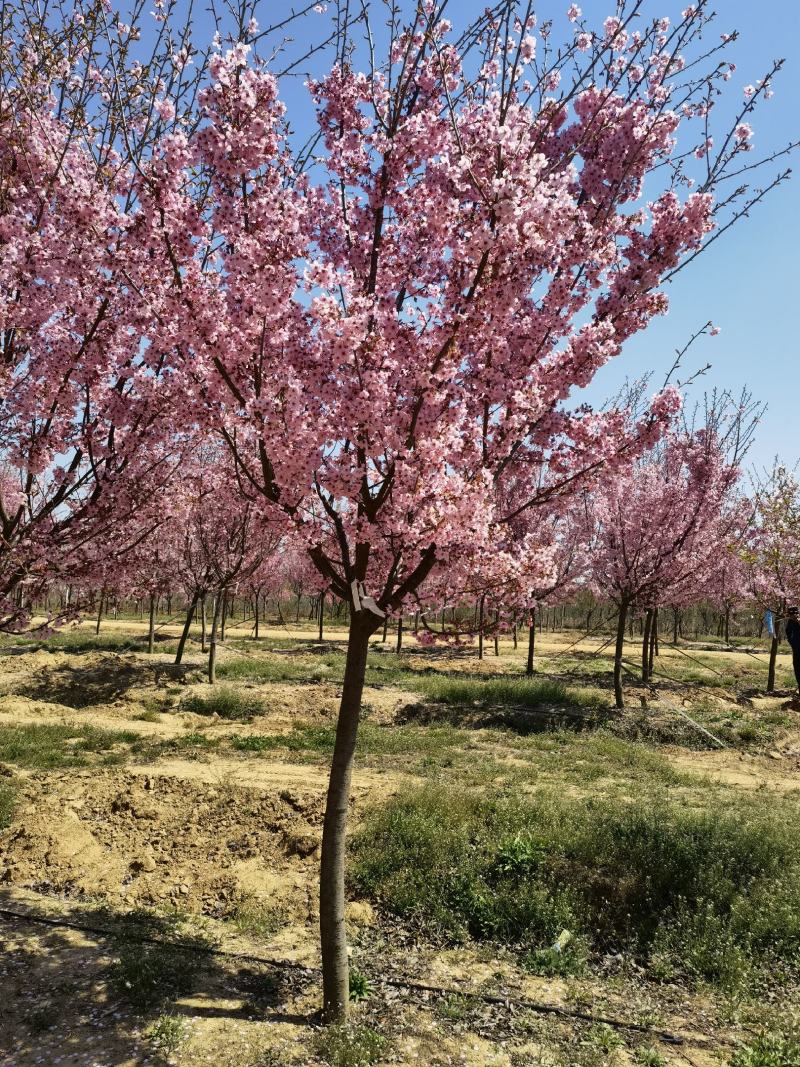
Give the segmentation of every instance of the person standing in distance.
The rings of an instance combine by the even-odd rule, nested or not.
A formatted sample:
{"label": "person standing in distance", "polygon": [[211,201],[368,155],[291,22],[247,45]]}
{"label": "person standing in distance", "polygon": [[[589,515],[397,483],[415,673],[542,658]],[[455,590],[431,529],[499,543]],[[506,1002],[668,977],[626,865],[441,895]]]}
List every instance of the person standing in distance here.
{"label": "person standing in distance", "polygon": [[798,619],[798,607],[790,607],[787,611],[786,634],[787,641],[792,649],[793,663],[793,667],[798,689],[798,693],[800,696],[800,622]]}

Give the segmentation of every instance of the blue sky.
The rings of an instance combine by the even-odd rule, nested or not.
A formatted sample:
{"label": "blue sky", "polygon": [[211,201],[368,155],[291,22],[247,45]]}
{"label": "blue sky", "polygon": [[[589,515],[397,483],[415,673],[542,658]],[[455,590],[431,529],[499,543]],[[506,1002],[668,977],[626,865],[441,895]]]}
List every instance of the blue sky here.
{"label": "blue sky", "polygon": [[[579,397],[597,403],[615,392],[625,380],[652,370],[654,387],[662,382],[676,352],[709,319],[722,329],[716,338],[701,338],[685,359],[687,373],[711,361],[712,368],[693,389],[695,397],[714,387],[738,393],[746,385],[768,407],[749,458],[755,467],[768,466],[776,455],[791,466],[800,460],[800,342],[798,336],[800,229],[800,164],[797,175],[769,195],[767,199],[681,274],[669,288],[671,312],[628,343],[622,355],[602,370],[591,387]],[[775,58],[786,58],[786,66],[774,85],[775,97],[761,105],[753,121],[755,150],[760,154],[777,149],[790,140],[800,139],[800,2],[796,0],[717,0],[719,32],[741,31],[729,56],[738,66],[728,85],[732,107],[742,101],[742,88],[764,75]],[[291,122],[302,132],[309,124],[308,102],[300,77],[283,85]],[[294,50],[303,46],[302,36],[318,39],[333,11],[333,3],[326,15],[310,15],[296,27]],[[451,0],[449,15],[458,28],[483,10],[487,0]],[[298,4],[293,0],[273,0],[259,5],[258,14],[262,27],[279,20]],[[557,28],[565,29],[568,0],[541,0],[537,5],[539,20],[554,18]],[[596,26],[615,8],[614,0],[580,0],[584,15]],[[648,14],[676,16],[689,0],[646,0]],[[381,23],[381,5],[375,3],[376,23]]]}

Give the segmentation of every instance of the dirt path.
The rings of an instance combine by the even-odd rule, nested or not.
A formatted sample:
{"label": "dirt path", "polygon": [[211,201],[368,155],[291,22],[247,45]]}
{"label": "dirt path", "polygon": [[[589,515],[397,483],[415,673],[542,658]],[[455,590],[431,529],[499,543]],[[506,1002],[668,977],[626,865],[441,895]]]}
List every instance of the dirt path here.
{"label": "dirt path", "polygon": [[776,750],[774,757],[748,754],[728,750],[695,752],[679,751],[669,751],[664,754],[671,765],[680,771],[687,771],[713,784],[728,786],[749,791],[768,790],[783,794],[800,793],[800,770],[797,754],[782,754]]}
{"label": "dirt path", "polygon": [[[248,788],[270,793],[281,789],[298,787],[323,795],[327,787],[328,770],[326,765],[302,764],[265,759],[257,760],[246,760],[215,755],[212,760],[164,759],[145,765],[127,767],[128,772],[146,778],[163,777],[220,787]],[[369,795],[371,801],[377,802],[396,793],[404,786],[417,781],[413,776],[392,771],[369,770],[356,768],[353,775],[353,792],[356,797]]]}

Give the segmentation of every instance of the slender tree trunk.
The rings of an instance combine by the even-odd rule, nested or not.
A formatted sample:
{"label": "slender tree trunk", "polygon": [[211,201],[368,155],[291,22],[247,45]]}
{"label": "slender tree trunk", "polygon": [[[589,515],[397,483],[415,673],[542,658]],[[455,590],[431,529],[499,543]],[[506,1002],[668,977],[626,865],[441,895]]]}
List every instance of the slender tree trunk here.
{"label": "slender tree trunk", "polygon": [[779,645],[779,639],[776,631],[776,635],[771,640],[769,658],[767,690],[768,694],[774,692],[776,676],[776,663]]}
{"label": "slender tree trunk", "polygon": [[319,641],[323,642],[324,626],[324,617],[325,595],[324,591],[320,593],[319,604]]}
{"label": "slender tree trunk", "polygon": [[479,661],[483,659],[484,629],[484,596],[481,596],[479,602],[478,638],[479,639],[478,652]]}
{"label": "slender tree trunk", "polygon": [[149,617],[148,640],[148,653],[152,654],[154,650],[155,606],[156,602],[155,597],[151,595],[149,603]]}
{"label": "slender tree trunk", "polygon": [[419,621],[420,615],[419,611],[415,611],[413,632],[416,637],[419,630]]}
{"label": "slender tree trunk", "polygon": [[349,1002],[349,977],[345,917],[345,857],[347,822],[351,781],[367,659],[369,638],[376,626],[371,619],[365,619],[366,612],[359,612],[351,618],[342,693],[329,781],[323,829],[320,877],[320,925],[323,983],[323,1013],[327,1022],[341,1021],[347,1017]]}
{"label": "slender tree trunk", "polygon": [[396,652],[399,655],[402,649],[403,629],[403,618],[400,614],[397,621],[397,629]]}
{"label": "slender tree trunk", "polygon": [[387,614],[384,618],[382,642],[385,646],[388,638],[388,626],[389,620]]}
{"label": "slender tree trunk", "polygon": [[224,643],[226,636],[226,624],[228,612],[228,598],[227,594],[223,594],[222,600],[221,611],[220,640]]}
{"label": "slender tree trunk", "polygon": [[651,609],[648,609],[645,616],[642,637],[642,683],[647,684],[650,679],[650,639],[653,614]]}
{"label": "slender tree trunk", "polygon": [[532,609],[529,617],[528,634],[528,648],[527,655],[526,674],[530,676],[534,673],[535,640],[536,632],[536,610]]}
{"label": "slender tree trunk", "polygon": [[223,606],[226,598],[226,593],[222,589],[215,599],[209,646],[208,675],[208,680],[210,684],[214,684],[216,679],[216,664],[217,636],[219,625],[220,616],[224,610]]}
{"label": "slender tree trunk", "polygon": [[658,654],[658,609],[653,609],[653,614],[651,622],[648,673],[648,678],[652,679],[654,668],[654,660]]}
{"label": "slender tree trunk", "polygon": [[254,639],[259,640],[260,604],[260,595],[257,591],[254,598]]}
{"label": "slender tree trunk", "polygon": [[206,595],[204,592],[200,598],[201,602],[201,651],[204,655],[207,651],[207,630]]}
{"label": "slender tree trunk", "polygon": [[624,708],[624,699],[622,685],[622,676],[625,634],[628,610],[629,606],[627,600],[622,600],[619,605],[614,664],[614,682],[615,704],[618,709]]}
{"label": "slender tree trunk", "polygon": [[726,645],[730,645],[730,624],[731,610],[730,605],[726,605],[724,621],[724,640]]}
{"label": "slender tree trunk", "polygon": [[96,622],[96,635],[99,635],[100,631],[102,617],[103,611],[103,593],[101,589],[99,601],[97,617]]}
{"label": "slender tree trunk", "polygon": [[499,610],[495,612],[495,622],[494,645],[494,653],[496,657],[499,657],[499,621],[500,615]]}
{"label": "slender tree trunk", "polygon": [[176,665],[181,663],[185,648],[186,643],[189,635],[192,621],[199,597],[198,591],[195,591],[188,608],[186,618],[177,650],[175,661]]}
{"label": "slender tree trunk", "polygon": [[516,651],[518,647],[518,625],[515,619],[512,629],[513,648]]}

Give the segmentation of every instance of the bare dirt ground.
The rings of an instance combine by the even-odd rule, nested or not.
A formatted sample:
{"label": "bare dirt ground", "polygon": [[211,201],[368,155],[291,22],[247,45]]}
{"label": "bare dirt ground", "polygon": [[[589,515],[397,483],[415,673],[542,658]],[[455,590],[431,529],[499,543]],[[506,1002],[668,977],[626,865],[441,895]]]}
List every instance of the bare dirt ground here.
{"label": "bare dirt ground", "polygon": [[[0,727],[90,728],[110,734],[71,766],[67,737],[52,767],[13,754],[0,764],[0,779],[17,783],[17,802],[10,825],[0,832],[0,944],[2,945],[3,1014],[0,1016],[0,1065],[214,1064],[244,1067],[326,1063],[317,1045],[319,1003],[316,874],[327,775],[324,754],[231,749],[230,740],[288,735],[298,726],[330,726],[336,721],[336,682],[318,672],[313,682],[223,682],[263,701],[263,713],[252,721],[234,721],[185,710],[181,704],[212,689],[201,678],[203,662],[195,647],[186,660],[198,669],[185,687],[154,680],[153,665],[172,656],[157,645],[152,658],[136,642],[144,628],[135,622],[104,622],[102,634],[130,635],[131,646],[73,652],[68,648],[0,647]],[[642,1064],[640,1048],[656,1048],[664,1064],[722,1065],[739,1036],[701,994],[667,986],[655,990],[641,983],[541,978],[520,971],[510,954],[469,945],[456,948],[420,943],[359,899],[349,909],[354,961],[371,976],[372,995],[356,1010],[362,1023],[381,1025],[390,1044],[377,1063],[521,1067],[524,1064]],[[139,911],[185,924],[186,937],[201,937],[192,987],[169,998],[168,1008],[136,1010],[114,982],[112,964],[120,953],[114,934],[119,917]],[[678,744],[661,747],[689,794],[708,788],[790,795],[800,789],[800,728],[782,725],[763,747],[741,752],[731,747],[694,751]],[[412,782],[425,780],[418,758],[364,758],[353,777],[353,821]],[[708,700],[733,716],[745,682],[736,674],[762,666],[752,655],[718,656],[723,678]],[[367,689],[366,700],[374,725],[396,723],[421,695],[389,685]],[[479,662],[473,652],[438,660],[459,674],[506,674],[520,669],[522,647]],[[220,662],[266,653],[287,640],[314,642],[316,633],[293,628],[263,631],[258,654],[232,644],[247,634],[230,628]],[[586,1052],[591,1016],[643,1027],[619,1030],[625,1042],[591,1060]],[[497,761],[497,780],[524,758],[476,732],[475,750],[460,753],[452,774],[489,751]],[[536,652],[547,659],[587,655],[601,642],[541,635]],[[174,1049],[151,1030],[165,1016],[179,1019],[180,1039]],[[665,675],[687,666],[682,656],[664,647],[660,661]],[[690,706],[691,681],[668,693],[668,703]],[[554,1038],[578,1049],[573,1060],[553,1060]],[[462,993],[463,1006],[451,1011],[452,994],[409,988],[410,982]],[[748,702],[765,714],[777,713],[786,697]],[[431,657],[407,656],[408,667],[429,670]],[[166,927],[147,928],[155,941],[167,936]],[[163,626],[159,635],[174,638],[178,626]],[[632,687],[632,704],[649,699]],[[511,1002],[535,1002],[547,1011]]]}

